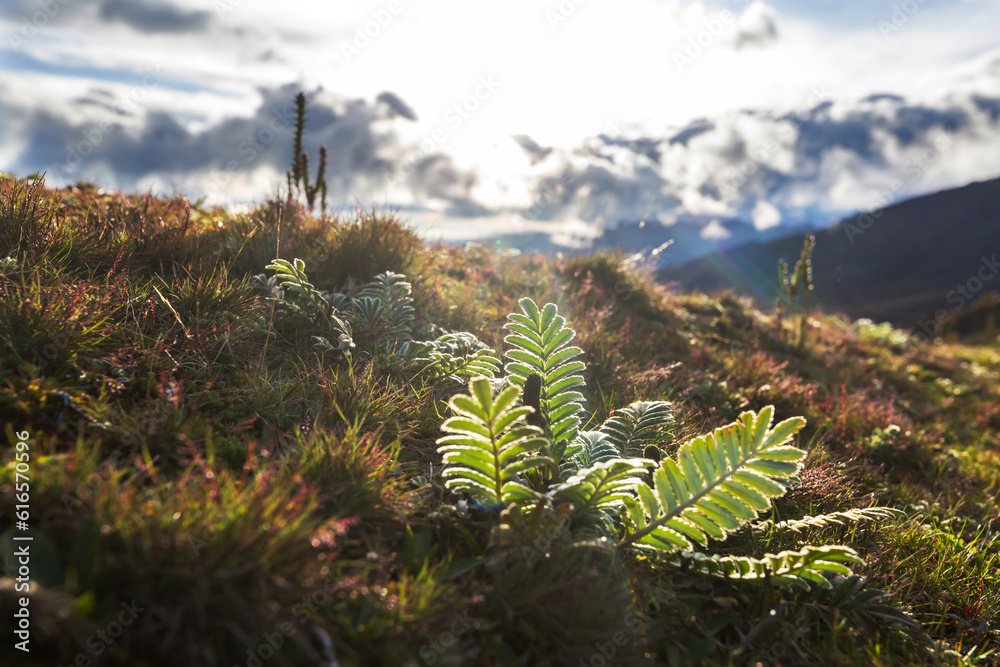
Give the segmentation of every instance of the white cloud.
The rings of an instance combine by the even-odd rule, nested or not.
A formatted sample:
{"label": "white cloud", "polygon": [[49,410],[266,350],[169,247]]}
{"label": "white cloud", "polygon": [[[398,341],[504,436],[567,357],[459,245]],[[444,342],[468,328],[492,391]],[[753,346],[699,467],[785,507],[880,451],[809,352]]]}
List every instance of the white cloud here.
{"label": "white cloud", "polygon": [[776,226],[781,223],[781,213],[775,206],[764,200],[758,200],[755,205],[752,212],[752,219],[754,226],[759,232]]}
{"label": "white cloud", "polygon": [[[27,165],[43,148],[25,132],[43,111],[66,121],[68,136],[103,118],[126,123],[139,137],[152,113],[168,114],[185,133],[212,135],[227,123],[256,112],[265,92],[294,81],[307,90],[323,89],[341,99],[373,101],[387,90],[415,111],[417,122],[392,122],[393,139],[377,146],[377,157],[394,164],[443,126],[448,138],[433,148],[450,159],[433,163],[452,180],[444,194],[493,211],[522,211],[538,201],[540,184],[553,175],[573,174],[566,200],[545,200],[545,214],[578,225],[616,217],[665,217],[674,213],[743,217],[765,226],[792,219],[810,207],[830,212],[870,205],[874,193],[901,178],[908,195],[1000,174],[997,121],[971,103],[972,95],[1000,98],[1000,51],[995,29],[1000,3],[952,3],[925,7],[886,39],[875,24],[833,29],[800,10],[792,17],[759,0],[748,5],[684,0],[638,0],[628,3],[582,2],[553,26],[546,12],[560,9],[557,0],[510,0],[504,3],[471,3],[466,0],[399,0],[399,12],[388,12],[388,0],[366,0],[339,6],[320,1],[274,4],[265,0],[217,0],[232,10],[193,20],[211,4],[200,0],[170,0],[186,32],[141,32],[144,15],[102,20],[98,8],[110,0],[78,0],[64,20],[54,21],[27,42],[24,53],[0,62],[6,68],[0,169]],[[900,104],[890,99],[860,102],[873,93],[899,94],[907,108],[960,109],[970,120],[949,151],[908,181],[902,173],[927,137],[908,145],[891,127],[873,128],[868,149],[851,145],[848,124],[861,111],[870,112],[866,122],[917,126],[920,120],[892,120]],[[97,88],[119,97],[131,88],[124,75],[157,66],[168,69],[173,85],[155,88],[124,120],[101,106],[78,101],[99,98]],[[381,203],[435,206],[454,213],[454,205],[404,186],[388,189],[363,173],[343,193]],[[683,73],[678,71],[672,56],[725,10],[741,14]],[[493,76],[503,85],[457,128],[447,122],[447,111],[468,96],[483,75]],[[262,196],[260,184],[281,176],[276,162],[235,178],[225,194],[237,200]],[[166,165],[147,172],[160,183],[196,186],[200,173],[175,172]],[[510,138],[521,134],[549,151],[533,162]],[[109,158],[101,175],[127,185],[129,176]],[[0,19],[0,35],[21,25],[19,14],[8,11]],[[361,30],[364,44],[347,62],[342,44],[354,45]],[[815,123],[810,126],[779,121],[789,111]],[[502,224],[503,214],[476,218],[483,228]],[[828,116],[809,114],[826,97],[832,102]],[[715,190],[736,181],[732,197]],[[471,219],[459,218],[453,227],[469,230]],[[596,137],[602,133],[620,141],[614,145]],[[810,141],[824,148],[811,156]]]}
{"label": "white cloud", "polygon": [[732,232],[725,228],[717,219],[713,219],[702,229],[701,234],[702,237],[708,240],[723,240],[732,236]]}

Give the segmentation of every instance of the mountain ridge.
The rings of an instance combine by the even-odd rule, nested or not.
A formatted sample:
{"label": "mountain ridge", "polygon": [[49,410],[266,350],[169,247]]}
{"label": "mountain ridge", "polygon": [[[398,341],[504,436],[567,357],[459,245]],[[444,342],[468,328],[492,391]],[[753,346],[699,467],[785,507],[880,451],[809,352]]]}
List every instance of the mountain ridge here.
{"label": "mountain ridge", "polygon": [[[980,295],[1000,288],[995,257],[1000,251],[1000,179],[992,179],[916,197],[873,211],[859,213],[815,233],[817,242],[813,258],[815,303],[847,314],[853,318],[865,317],[898,325],[929,324],[920,318],[939,320],[973,302]],[[737,247],[718,251],[682,264],[660,268],[657,273],[659,280],[679,283],[683,288],[710,291],[730,288],[770,305],[779,293],[776,266],[779,258],[794,263],[801,251],[802,235],[794,234],[767,241],[752,241]],[[961,226],[948,226],[950,220],[962,220]]]}

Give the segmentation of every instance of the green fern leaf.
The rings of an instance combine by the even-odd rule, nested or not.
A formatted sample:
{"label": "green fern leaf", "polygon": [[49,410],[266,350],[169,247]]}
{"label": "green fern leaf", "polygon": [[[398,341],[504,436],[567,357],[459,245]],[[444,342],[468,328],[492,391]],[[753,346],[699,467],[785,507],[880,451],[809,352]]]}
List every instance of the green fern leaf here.
{"label": "green fern leaf", "polygon": [[788,531],[798,533],[811,528],[822,528],[834,525],[844,525],[869,521],[876,521],[893,520],[905,516],[905,512],[894,508],[882,507],[870,507],[834,512],[818,516],[812,516],[808,515],[800,519],[783,521],[778,523],[768,521],[752,526],[753,532],[758,534],[772,531]]}
{"label": "green fern leaf", "polygon": [[581,431],[576,439],[567,449],[564,453],[565,460],[560,467],[563,477],[567,478],[580,470],[590,467],[597,463],[608,461],[621,457],[621,452],[610,439],[607,434],[600,431]]}
{"label": "green fern leaf", "polygon": [[296,258],[291,262],[279,258],[274,260],[266,268],[275,271],[277,281],[281,289],[290,294],[288,300],[306,310],[310,308],[317,308],[325,312],[328,305],[321,292],[310,283],[305,272],[305,265],[303,260]]}
{"label": "green fern leaf", "polygon": [[680,447],[675,458],[663,460],[653,474],[655,494],[643,485],[637,488],[638,498],[626,499],[625,504],[632,521],[620,545],[665,550],[692,549],[694,542],[705,546],[709,538],[720,540],[770,506],[769,499],[784,494],[789,479],[798,471],[805,452],[785,443],[806,424],[801,417],[789,419],[769,429],[773,415],[773,406],[768,406],[758,413],[744,412],[738,421],[692,440]]}
{"label": "green fern leaf", "polygon": [[357,296],[356,301],[365,298],[375,298],[385,307],[382,316],[382,323],[386,328],[385,336],[401,341],[409,340],[412,336],[412,324],[415,318],[415,310],[413,306],[412,287],[410,283],[406,281],[404,275],[388,271],[374,277],[372,281],[365,286]]}
{"label": "green fern leaf", "polygon": [[786,551],[776,554],[767,554],[760,559],[737,556],[720,556],[690,551],[682,551],[675,563],[708,574],[733,579],[762,581],[768,579],[775,584],[787,588],[809,589],[814,585],[824,589],[832,589],[830,575],[852,576],[849,564],[859,564],[864,563],[854,550],[848,547],[833,545],[829,546],[807,546],[799,551]]}
{"label": "green fern leaf", "polygon": [[577,389],[585,384],[581,372],[585,367],[584,363],[573,359],[583,354],[582,348],[569,345],[576,333],[566,325],[565,318],[558,315],[556,305],[549,303],[541,311],[530,298],[523,298],[518,303],[523,313],[510,313],[505,328],[512,332],[504,338],[510,347],[505,355],[509,360],[505,367],[510,384],[522,388],[528,375],[537,374],[542,378],[541,397],[542,415],[551,433],[553,458],[558,462],[562,460],[568,447],[577,437],[581,423],[584,396]]}
{"label": "green fern leaf", "polygon": [[608,508],[621,505],[626,499],[630,499],[637,486],[643,485],[641,475],[646,471],[645,462],[641,459],[616,459],[597,463],[590,467],[580,471],[564,482],[553,487],[548,491],[554,505],[570,502],[578,512],[586,512],[593,509]]}
{"label": "green fern leaf", "polygon": [[501,364],[495,353],[490,347],[479,341],[475,335],[467,332],[446,333],[433,341],[412,341],[407,344],[406,353],[412,356],[414,362],[420,369],[418,373],[437,378],[446,377],[454,381],[461,382],[468,378],[477,377],[494,378],[499,371]]}
{"label": "green fern leaf", "polygon": [[599,430],[607,435],[610,441],[616,445],[623,456],[640,453],[645,446],[662,440],[668,436],[667,430],[674,422],[670,403],[665,401],[637,401],[622,410],[615,410],[615,414],[604,422]]}
{"label": "green fern leaf", "polygon": [[538,453],[548,445],[540,429],[524,424],[524,418],[531,409],[515,405],[519,392],[516,387],[510,387],[494,396],[490,380],[486,378],[475,378],[469,381],[470,394],[454,396],[449,403],[455,415],[444,422],[441,429],[449,434],[440,438],[438,452],[443,455],[445,485],[448,489],[468,493],[483,505],[498,506],[536,495],[518,480],[518,474],[553,463],[550,458]]}
{"label": "green fern leaf", "polygon": [[303,260],[296,258],[291,262],[278,258],[266,267],[275,271],[274,285],[268,280],[264,284],[271,286],[279,301],[296,311],[308,314],[319,313],[336,337],[337,345],[332,345],[327,337],[313,336],[316,347],[321,350],[337,350],[350,357],[351,349],[355,347],[352,326],[338,315],[333,296],[318,290],[308,280]]}

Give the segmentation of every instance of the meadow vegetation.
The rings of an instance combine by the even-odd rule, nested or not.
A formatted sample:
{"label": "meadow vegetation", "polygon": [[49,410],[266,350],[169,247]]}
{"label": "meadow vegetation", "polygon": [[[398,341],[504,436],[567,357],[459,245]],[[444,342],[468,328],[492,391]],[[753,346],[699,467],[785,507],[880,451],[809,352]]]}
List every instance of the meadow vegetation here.
{"label": "meadow vegetation", "polygon": [[[89,183],[51,190],[41,179],[0,180],[0,480],[2,655],[26,664],[201,665],[410,665],[899,664],[989,665],[1000,657],[1000,347],[921,343],[898,329],[811,310],[783,320],[732,294],[680,294],[607,252],[562,258],[510,253],[477,245],[426,245],[396,213],[360,210],[331,214],[280,196],[240,215],[178,198],[106,193]],[[13,579],[15,434],[26,430],[31,441],[32,649],[29,657],[12,652]],[[737,463],[726,438],[753,451],[751,489],[712,483]],[[668,521],[685,488],[714,499]],[[126,605],[139,612],[117,637],[107,633]]]}

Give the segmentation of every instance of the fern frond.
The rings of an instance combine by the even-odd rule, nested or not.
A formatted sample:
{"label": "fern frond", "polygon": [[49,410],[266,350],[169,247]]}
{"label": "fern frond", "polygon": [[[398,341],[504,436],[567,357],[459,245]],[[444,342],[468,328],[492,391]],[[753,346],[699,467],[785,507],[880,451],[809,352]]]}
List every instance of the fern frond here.
{"label": "fern frond", "polygon": [[686,443],[679,448],[675,459],[665,459],[653,473],[654,491],[643,484],[635,488],[639,498],[629,498],[625,502],[630,522],[625,536],[618,545],[671,551],[693,549],[692,541],[705,546],[709,538],[720,539],[769,507],[769,499],[784,494],[789,479],[798,471],[805,452],[785,443],[806,424],[801,417],[786,420],[770,429],[774,408],[768,405],[757,414],[745,411],[737,421]]}
{"label": "fern frond", "polygon": [[812,583],[824,589],[832,589],[828,574],[852,576],[849,564],[863,564],[862,560],[852,548],[832,544],[831,546],[807,546],[799,551],[784,551],[777,554],[767,554],[760,559],[740,556],[720,556],[690,551],[681,551],[677,564],[708,574],[732,579],[749,580],[769,580],[777,585],[788,588],[810,589]]}
{"label": "fern frond", "polygon": [[381,299],[369,296],[361,296],[354,299],[351,303],[349,311],[353,327],[360,332],[369,331],[378,328],[386,314],[386,308]]}
{"label": "fern frond", "polygon": [[355,301],[368,297],[377,299],[384,305],[383,324],[387,327],[386,335],[401,341],[409,340],[412,336],[412,323],[415,318],[415,310],[413,306],[412,287],[410,283],[406,281],[404,275],[388,271],[374,277],[361,291]]}
{"label": "fern frond", "polygon": [[323,294],[310,283],[305,272],[305,264],[303,260],[296,258],[291,262],[278,258],[264,268],[275,270],[275,277],[278,284],[295,304],[306,310],[310,307],[319,309],[325,313],[328,308],[328,302],[323,298]]}
{"label": "fern frond", "polygon": [[518,499],[537,496],[517,479],[520,473],[553,463],[550,458],[537,453],[548,444],[540,429],[524,424],[524,418],[531,408],[515,405],[519,392],[517,388],[511,387],[494,396],[490,380],[486,378],[475,378],[469,381],[469,394],[454,396],[448,404],[456,414],[443,423],[442,430],[449,434],[438,439],[438,452],[443,455],[445,486],[450,490],[468,493],[481,503],[490,506],[505,505]]}
{"label": "fern frond", "polygon": [[609,438],[606,434],[600,431],[582,431],[564,453],[565,460],[560,467],[564,478],[592,465],[621,457],[621,452]]}
{"label": "fern frond", "polygon": [[641,476],[646,470],[646,462],[641,459],[615,459],[597,463],[590,467],[580,471],[564,482],[551,488],[548,494],[552,499],[553,504],[571,503],[577,511],[584,512],[594,509],[608,508],[620,505],[627,499],[631,499],[633,490],[643,483]]}
{"label": "fern frond", "polygon": [[623,456],[640,453],[645,446],[663,439],[668,436],[667,429],[674,421],[670,403],[665,401],[637,401],[623,409],[615,411],[614,415],[606,420],[599,430],[607,435],[610,441],[616,445]]}
{"label": "fern frond", "polygon": [[292,309],[313,316],[318,312],[336,337],[337,345],[332,345],[327,337],[313,336],[314,344],[321,350],[337,350],[349,357],[355,346],[352,327],[349,323],[337,315],[337,310],[332,300],[332,296],[319,290],[308,281],[304,261],[296,258],[291,262],[276,257],[266,268],[276,271],[272,279],[260,281],[270,288],[273,295]]}
{"label": "fern frond", "polygon": [[251,277],[257,284],[257,288],[268,294],[272,298],[277,299],[281,299],[283,295],[283,291],[277,283],[276,276],[271,276],[269,277],[265,274],[258,274]]}
{"label": "fern frond", "polygon": [[531,298],[522,298],[518,303],[523,313],[510,313],[505,328],[512,332],[504,338],[510,347],[505,356],[509,359],[505,367],[510,384],[521,388],[529,375],[536,373],[542,378],[541,399],[542,415],[551,432],[553,457],[560,462],[569,444],[574,441],[579,431],[584,397],[577,389],[585,384],[581,372],[585,367],[584,363],[574,359],[583,353],[581,348],[569,345],[575,335],[574,330],[567,326],[565,318],[558,315],[556,304],[549,303],[540,311]]}
{"label": "fern frond", "polygon": [[461,382],[464,378],[479,377],[494,378],[499,371],[501,364],[492,348],[478,340],[475,335],[467,332],[446,333],[433,341],[412,341],[408,343],[407,352],[422,369],[418,372],[434,377],[445,377]]}
{"label": "fern frond", "polygon": [[752,526],[752,531],[757,534],[769,532],[773,530],[800,533],[804,530],[812,528],[822,528],[834,525],[844,525],[860,522],[897,519],[905,516],[905,512],[894,508],[882,507],[870,507],[834,512],[817,516],[808,515],[800,519],[783,521],[778,523],[771,521],[766,521]]}

